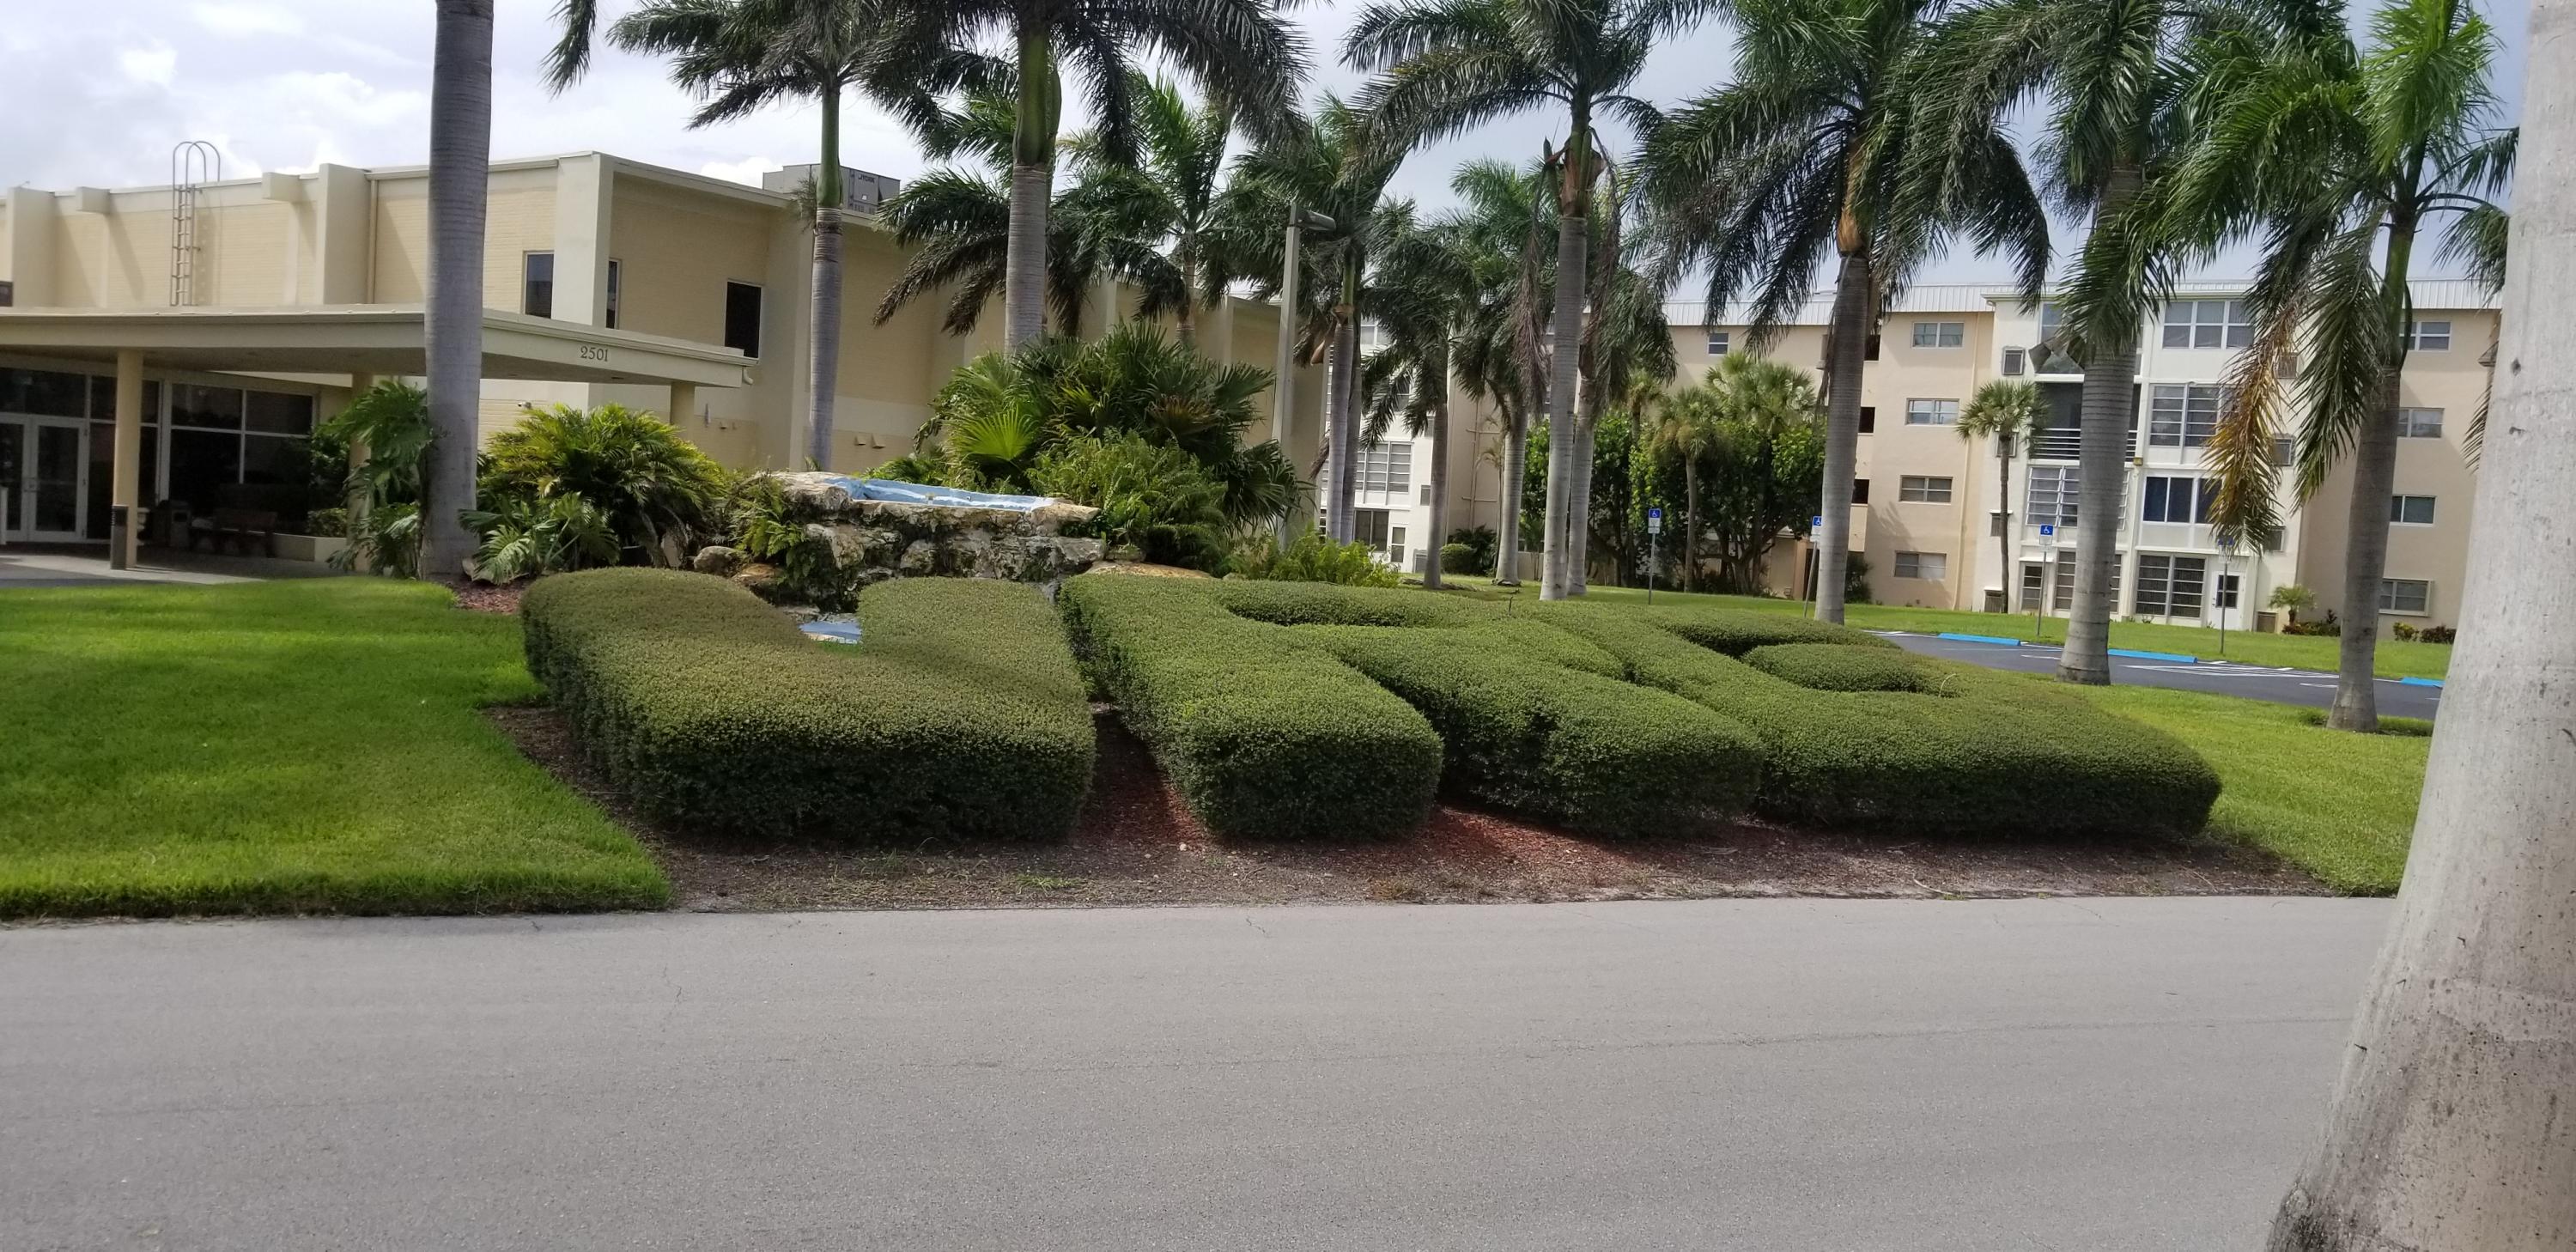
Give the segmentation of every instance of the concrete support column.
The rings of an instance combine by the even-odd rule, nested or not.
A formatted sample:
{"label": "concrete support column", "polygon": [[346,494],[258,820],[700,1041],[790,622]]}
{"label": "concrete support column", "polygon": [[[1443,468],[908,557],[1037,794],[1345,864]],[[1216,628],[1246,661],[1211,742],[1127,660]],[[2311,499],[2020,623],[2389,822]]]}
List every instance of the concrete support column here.
{"label": "concrete support column", "polygon": [[669,385],[668,421],[676,428],[686,429],[686,422],[697,417],[696,385],[684,382],[674,382]]}
{"label": "concrete support column", "polygon": [[119,350],[115,361],[114,440],[111,480],[110,566],[115,569],[129,568],[134,558],[142,519],[139,495],[143,440],[143,360],[139,350]]}

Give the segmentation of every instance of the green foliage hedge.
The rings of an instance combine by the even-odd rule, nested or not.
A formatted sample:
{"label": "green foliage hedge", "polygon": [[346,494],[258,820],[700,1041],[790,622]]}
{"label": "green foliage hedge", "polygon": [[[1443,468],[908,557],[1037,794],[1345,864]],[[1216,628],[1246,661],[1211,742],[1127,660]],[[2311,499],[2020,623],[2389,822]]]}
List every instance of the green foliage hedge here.
{"label": "green foliage hedge", "polygon": [[1745,652],[1741,659],[1749,666],[1795,685],[1816,690],[1848,692],[1893,692],[1934,690],[1934,680],[1926,665],[1899,649],[1815,643],[1767,644]]}
{"label": "green foliage hedge", "polygon": [[1440,738],[1420,713],[1310,640],[1228,611],[1219,594],[1271,595],[1284,606],[1315,586],[1159,578],[1103,572],[1069,579],[1058,602],[1095,688],[1118,702],[1124,723],[1146,743],[1193,811],[1218,835],[1280,838],[1383,836],[1409,831],[1428,814],[1443,757]]}
{"label": "green foliage hedge", "polygon": [[769,605],[726,580],[679,571],[619,568],[553,576],[535,582],[520,605],[528,665],[573,721],[581,742],[650,813],[713,830],[762,834],[799,833],[910,843],[936,838],[1052,838],[1067,833],[1078,812],[1093,769],[1093,728],[1079,675],[1052,612],[1035,589],[1013,583],[956,579],[897,580],[870,587],[857,600],[865,641],[857,648],[813,642]]}
{"label": "green foliage hedge", "polygon": [[1672,692],[1745,724],[1762,741],[1765,757],[1757,811],[1781,820],[1828,825],[1882,825],[1912,830],[2013,835],[2119,834],[2198,830],[2220,790],[2216,773],[2194,751],[2161,731],[2103,712],[2076,695],[2024,676],[1914,659],[1920,691],[1822,690],[1781,678],[1694,640],[1727,640],[1784,671],[1819,673],[1838,664],[1843,682],[1884,665],[1876,647],[1849,645],[1846,659],[1820,656],[1836,647],[1778,648],[1817,625],[1795,619],[1704,609],[1646,616],[1609,605],[1540,605],[1535,615],[1599,646],[1621,660],[1633,682]]}

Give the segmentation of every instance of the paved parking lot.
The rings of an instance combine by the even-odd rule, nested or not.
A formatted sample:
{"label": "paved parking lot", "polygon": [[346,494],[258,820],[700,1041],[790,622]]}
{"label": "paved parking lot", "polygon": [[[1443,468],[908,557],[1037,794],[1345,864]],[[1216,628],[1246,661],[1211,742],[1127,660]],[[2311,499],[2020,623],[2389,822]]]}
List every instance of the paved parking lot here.
{"label": "paved parking lot", "polygon": [[[2331,706],[2337,678],[2332,673],[2221,662],[2180,663],[2116,656],[2111,657],[2114,683],[2173,688],[2322,708]],[[1913,652],[1994,668],[2053,674],[2059,664],[2060,648],[2053,646],[2009,646],[1902,632],[1875,632]],[[2441,688],[2382,679],[2377,692],[2380,714],[2429,719],[2436,717]]]}

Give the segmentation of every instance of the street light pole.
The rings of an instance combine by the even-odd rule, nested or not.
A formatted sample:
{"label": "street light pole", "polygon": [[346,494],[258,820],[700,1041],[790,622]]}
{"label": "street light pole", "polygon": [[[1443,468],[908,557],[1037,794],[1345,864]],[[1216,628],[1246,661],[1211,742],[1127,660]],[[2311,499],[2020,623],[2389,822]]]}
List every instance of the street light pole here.
{"label": "street light pole", "polygon": [[[1334,225],[1331,218],[1306,212],[1292,200],[1284,233],[1283,266],[1279,295],[1279,317],[1276,377],[1273,390],[1274,406],[1273,436],[1292,468],[1292,481],[1296,460],[1289,438],[1293,427],[1295,318],[1297,313],[1302,229],[1309,226],[1328,230]],[[1302,514],[1302,493],[1292,490],[1291,501],[1279,521],[1277,541],[1283,551],[1291,544],[1296,533],[1296,519]]]}

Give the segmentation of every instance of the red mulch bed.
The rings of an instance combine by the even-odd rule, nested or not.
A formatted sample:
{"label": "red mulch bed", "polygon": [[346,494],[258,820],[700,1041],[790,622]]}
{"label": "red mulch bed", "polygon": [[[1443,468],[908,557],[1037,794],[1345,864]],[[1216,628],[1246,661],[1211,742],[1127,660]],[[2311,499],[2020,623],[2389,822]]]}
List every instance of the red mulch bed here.
{"label": "red mulch bed", "polygon": [[903,908],[1369,901],[1470,902],[1769,896],[1967,897],[2157,894],[2323,894],[2317,881],[2257,851],[2216,841],[2032,842],[1910,838],[1716,822],[1651,839],[1614,841],[1580,837],[1495,813],[1443,803],[1421,829],[1396,841],[1342,843],[1248,843],[1212,839],[1189,814],[1143,747],[1107,710],[1098,714],[1100,756],[1090,798],[1071,837],[1054,843],[851,847],[797,842],[715,839],[650,823],[577,751],[561,716],[546,708],[495,708],[491,717],[530,757],[618,818],[649,848],[673,882],[682,908],[711,911],[843,907]]}
{"label": "red mulch bed", "polygon": [[496,585],[463,579],[440,579],[441,583],[455,592],[458,608],[473,611],[507,615],[515,615],[527,584],[523,582],[504,585]]}

